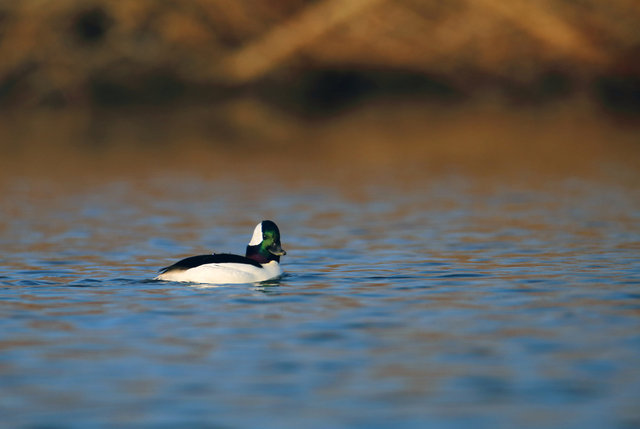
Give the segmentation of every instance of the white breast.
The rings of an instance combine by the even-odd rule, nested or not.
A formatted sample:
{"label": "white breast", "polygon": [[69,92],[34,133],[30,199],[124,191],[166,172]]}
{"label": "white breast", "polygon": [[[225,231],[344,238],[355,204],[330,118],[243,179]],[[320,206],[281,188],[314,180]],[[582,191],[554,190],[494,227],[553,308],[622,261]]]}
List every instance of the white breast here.
{"label": "white breast", "polygon": [[281,275],[282,271],[277,261],[272,261],[259,268],[253,265],[238,263],[222,263],[204,264],[197,267],[179,271],[175,270],[164,273],[156,277],[156,280],[218,284],[230,284],[259,282],[275,278]]}

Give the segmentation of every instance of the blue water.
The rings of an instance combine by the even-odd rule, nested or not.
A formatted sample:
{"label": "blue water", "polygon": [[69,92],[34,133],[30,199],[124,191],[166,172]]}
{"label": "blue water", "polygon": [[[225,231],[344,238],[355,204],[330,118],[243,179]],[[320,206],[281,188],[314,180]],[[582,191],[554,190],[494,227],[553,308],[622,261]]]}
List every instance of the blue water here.
{"label": "blue water", "polygon": [[[636,188],[574,180],[529,187],[452,178],[431,179],[409,187],[387,184],[268,186],[258,192],[252,184],[174,177],[70,187],[44,182],[16,181],[4,190],[0,231],[0,412],[2,427],[31,428],[192,427],[231,428],[530,428],[631,428],[640,426],[640,199]],[[186,256],[214,251],[242,252],[256,223],[265,217],[276,221],[282,231],[284,278],[273,282],[218,287],[151,281],[158,269]]]}

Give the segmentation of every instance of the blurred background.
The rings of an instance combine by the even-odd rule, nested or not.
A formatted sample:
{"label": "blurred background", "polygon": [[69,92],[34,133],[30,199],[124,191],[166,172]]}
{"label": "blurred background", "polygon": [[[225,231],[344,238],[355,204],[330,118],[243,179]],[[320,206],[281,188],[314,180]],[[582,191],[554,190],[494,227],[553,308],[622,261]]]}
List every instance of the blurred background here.
{"label": "blurred background", "polygon": [[407,0],[292,0],[78,1],[0,1],[0,138],[3,154],[3,177],[42,175],[49,177],[142,174],[195,169],[203,174],[227,174],[229,166],[248,175],[258,162],[269,162],[298,179],[315,175],[321,179],[371,172],[395,177],[436,172],[570,174],[619,172],[620,164],[632,171],[638,167],[640,92],[640,7],[636,0],[595,1]]}

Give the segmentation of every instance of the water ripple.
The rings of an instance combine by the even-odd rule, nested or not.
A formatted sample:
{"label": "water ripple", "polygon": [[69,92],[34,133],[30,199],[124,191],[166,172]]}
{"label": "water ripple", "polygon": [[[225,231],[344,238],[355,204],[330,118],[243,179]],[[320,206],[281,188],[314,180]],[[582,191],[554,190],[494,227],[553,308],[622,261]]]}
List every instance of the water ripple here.
{"label": "water ripple", "polygon": [[[640,260],[637,255],[640,234],[636,223],[623,220],[639,209],[624,198],[605,209],[594,202],[602,190],[585,183],[582,196],[563,200],[554,192],[500,192],[487,196],[445,183],[414,193],[378,189],[369,196],[348,197],[337,191],[287,189],[254,196],[250,205],[240,184],[234,197],[212,184],[188,182],[128,192],[127,186],[104,187],[83,195],[57,195],[61,200],[30,202],[41,207],[14,202],[15,219],[8,219],[0,275],[0,383],[3,389],[0,412],[7,427],[349,427],[376,428],[469,427],[631,427],[640,420],[636,404],[640,391],[637,363],[640,359]],[[288,255],[282,259],[286,275],[274,281],[225,287],[153,281],[157,269],[173,258],[220,249],[242,253],[257,207],[280,223]],[[49,212],[52,222],[42,222],[36,212]]]}

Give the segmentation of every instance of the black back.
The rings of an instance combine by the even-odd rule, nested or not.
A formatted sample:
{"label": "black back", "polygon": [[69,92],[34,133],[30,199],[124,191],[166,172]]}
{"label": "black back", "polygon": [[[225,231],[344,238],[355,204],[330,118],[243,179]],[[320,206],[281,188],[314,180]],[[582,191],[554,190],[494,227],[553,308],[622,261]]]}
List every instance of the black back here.
{"label": "black back", "polygon": [[231,254],[212,254],[210,255],[202,255],[189,257],[181,260],[170,266],[161,269],[159,273],[165,273],[174,270],[185,270],[197,267],[201,265],[215,263],[233,263],[248,264],[259,268],[263,267],[256,261],[243,256]]}

